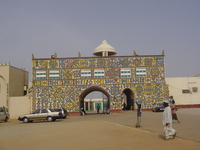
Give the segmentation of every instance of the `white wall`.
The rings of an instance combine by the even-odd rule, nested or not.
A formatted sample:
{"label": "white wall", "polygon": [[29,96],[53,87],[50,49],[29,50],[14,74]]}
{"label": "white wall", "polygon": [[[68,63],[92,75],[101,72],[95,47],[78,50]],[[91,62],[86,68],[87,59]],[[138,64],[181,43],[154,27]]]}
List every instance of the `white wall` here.
{"label": "white wall", "polygon": [[9,111],[11,120],[12,119],[17,119],[20,115],[27,114],[31,113],[31,98],[30,100],[28,96],[22,96],[20,97],[10,97],[9,106]]}
{"label": "white wall", "polygon": [[[183,104],[200,104],[200,77],[178,77],[174,78],[166,78],[166,82],[169,86],[169,95],[171,95],[173,96],[175,101],[177,105]],[[190,90],[190,93],[182,93],[182,90],[188,90],[186,89]],[[195,92],[191,89],[194,87],[197,87],[197,92]]]}

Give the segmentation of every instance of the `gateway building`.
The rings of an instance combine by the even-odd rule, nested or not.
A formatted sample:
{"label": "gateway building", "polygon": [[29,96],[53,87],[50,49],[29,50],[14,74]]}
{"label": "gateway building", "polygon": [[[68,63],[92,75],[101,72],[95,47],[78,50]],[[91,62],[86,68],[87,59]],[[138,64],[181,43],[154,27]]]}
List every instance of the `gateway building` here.
{"label": "gateway building", "polygon": [[[36,58],[32,54],[33,99],[32,104],[33,110],[37,108],[47,108],[64,107],[70,112],[79,112],[81,107],[88,109],[90,103],[83,100],[88,94],[94,91],[102,92],[104,96],[101,102],[97,102],[101,105],[102,110],[109,109],[112,111],[125,110],[132,110],[136,108],[135,101],[138,99],[142,100],[142,108],[147,109],[151,108],[153,103],[161,101],[168,97],[169,94],[168,87],[165,80],[165,69],[164,50],[161,55],[139,55],[134,51],[132,55],[128,56],[117,56],[117,51],[104,40],[94,51],[92,57],[81,57],[80,53],[78,53],[78,57],[58,58],[56,53],[49,58]],[[94,103],[94,108],[98,103]]]}

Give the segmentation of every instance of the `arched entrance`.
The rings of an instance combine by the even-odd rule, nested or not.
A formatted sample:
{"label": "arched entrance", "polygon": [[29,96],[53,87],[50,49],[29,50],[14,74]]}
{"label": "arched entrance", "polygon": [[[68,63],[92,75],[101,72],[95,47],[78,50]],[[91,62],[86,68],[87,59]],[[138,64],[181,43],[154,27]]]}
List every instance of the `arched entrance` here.
{"label": "arched entrance", "polygon": [[[101,102],[97,103],[99,102],[94,102],[94,105],[92,105],[96,108],[97,105],[101,105],[101,110],[103,110],[99,112],[105,113],[107,108],[108,110],[110,107],[110,96],[108,92],[102,88],[97,86],[92,86],[86,89],[80,94],[79,99],[80,104],[80,108],[88,109],[88,105],[87,101],[85,104],[84,100],[86,96],[92,92],[97,91],[101,92],[105,95],[102,99]],[[91,103],[90,106],[91,108]]]}
{"label": "arched entrance", "polygon": [[122,109],[125,110],[134,110],[134,94],[131,89],[127,88],[128,89],[124,89],[121,96],[122,102]]}

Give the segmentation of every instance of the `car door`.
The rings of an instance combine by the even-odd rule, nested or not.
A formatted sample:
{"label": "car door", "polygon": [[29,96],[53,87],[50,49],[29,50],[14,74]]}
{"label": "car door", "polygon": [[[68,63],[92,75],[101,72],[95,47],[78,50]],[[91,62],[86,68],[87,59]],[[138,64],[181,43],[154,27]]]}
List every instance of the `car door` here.
{"label": "car door", "polygon": [[33,113],[29,115],[29,119],[32,120],[39,120],[39,115],[41,111],[41,109],[36,109]]}
{"label": "car door", "polygon": [[39,115],[39,119],[41,120],[45,120],[48,114],[48,110],[46,109],[41,109],[41,113]]}

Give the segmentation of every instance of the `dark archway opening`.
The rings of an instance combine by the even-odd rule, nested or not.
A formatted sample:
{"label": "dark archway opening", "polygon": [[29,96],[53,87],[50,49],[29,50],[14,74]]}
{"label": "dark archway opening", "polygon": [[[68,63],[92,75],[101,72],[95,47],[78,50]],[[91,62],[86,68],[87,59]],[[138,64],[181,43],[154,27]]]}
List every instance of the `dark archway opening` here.
{"label": "dark archway opening", "polygon": [[[80,106],[80,110],[81,108],[85,108],[83,109],[85,110],[87,114],[97,114],[98,112],[98,107],[99,109],[99,114],[102,114],[107,112],[107,111],[110,107],[110,97],[109,93],[102,88],[97,86],[92,86],[88,88],[83,91],[79,97]],[[86,97],[91,93],[96,91],[97,91],[102,94],[101,98],[96,99],[90,98],[91,99],[86,99]]]}
{"label": "dark archway opening", "polygon": [[122,94],[122,107],[123,105],[122,109],[125,110],[134,110],[134,95],[131,89],[125,89]]}

